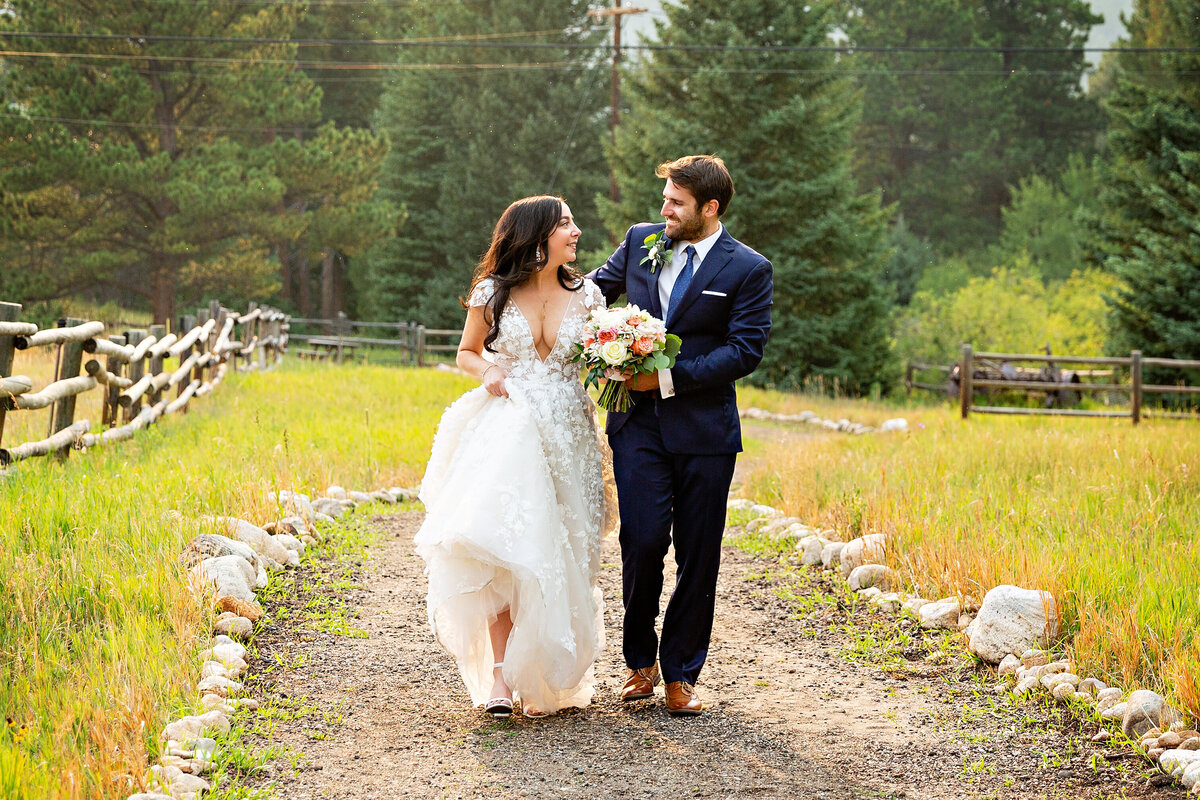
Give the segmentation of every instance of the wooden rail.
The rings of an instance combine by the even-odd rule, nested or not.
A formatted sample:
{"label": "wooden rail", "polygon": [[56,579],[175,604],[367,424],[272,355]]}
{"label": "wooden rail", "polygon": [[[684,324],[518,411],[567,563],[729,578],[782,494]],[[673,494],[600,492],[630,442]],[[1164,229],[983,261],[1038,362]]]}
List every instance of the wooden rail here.
{"label": "wooden rail", "polygon": [[[1194,419],[1200,418],[1195,414],[1145,411],[1144,396],[1148,394],[1200,395],[1200,386],[1164,384],[1146,384],[1143,379],[1143,368],[1200,369],[1200,360],[1145,358],[1139,350],[1132,351],[1129,357],[1088,357],[1060,355],[987,352],[975,352],[971,345],[963,344],[957,370],[950,367],[936,367],[950,373],[956,371],[961,418],[968,419],[971,412],[1012,415],[1048,415],[1090,417],[1128,417],[1136,426],[1144,417]],[[993,388],[1046,392],[1110,392],[1129,393],[1131,407],[1126,411],[1108,411],[1083,409],[982,406],[975,404],[975,390]],[[1005,380],[978,377],[978,364],[982,361],[1003,363],[1024,362],[1052,364],[1087,364],[1129,369],[1130,383],[1089,383],[1047,380]],[[911,379],[914,370],[929,369],[932,365],[914,363],[909,366],[907,385],[921,386]],[[1094,370],[1092,374],[1113,375],[1112,370]]]}
{"label": "wooden rail", "polygon": [[[126,439],[168,414],[186,410],[191,399],[209,394],[222,380],[231,366],[239,372],[275,366],[287,351],[291,319],[281,311],[254,304],[242,315],[215,302],[179,319],[176,332],[168,333],[165,326],[156,325],[103,338],[104,323],[70,319],[60,320],[57,329],[38,330],[35,324],[18,321],[21,305],[0,302],[0,443],[7,412],[50,408],[51,422],[48,437],[9,448],[0,447],[0,468],[23,459],[47,455],[65,459],[72,448],[87,448]],[[36,392],[29,377],[11,374],[15,351],[41,346],[58,348],[56,378]],[[75,420],[75,401],[79,395],[96,390],[103,392],[102,421]],[[171,387],[178,387],[174,400],[162,396]],[[83,362],[84,353],[105,358],[104,364],[94,358]],[[164,363],[168,357],[180,362],[169,368]]]}
{"label": "wooden rail", "polygon": [[[350,320],[342,313],[335,319],[303,318],[291,317],[292,324],[318,328],[320,332],[294,332],[290,338],[309,346],[294,352],[300,356],[342,363],[348,357],[353,357],[365,348],[390,348],[400,351],[403,362],[416,366],[424,366],[432,353],[456,353],[461,329],[432,329],[416,322],[387,322]],[[395,331],[395,338],[355,335],[356,328],[365,332],[373,330]]]}

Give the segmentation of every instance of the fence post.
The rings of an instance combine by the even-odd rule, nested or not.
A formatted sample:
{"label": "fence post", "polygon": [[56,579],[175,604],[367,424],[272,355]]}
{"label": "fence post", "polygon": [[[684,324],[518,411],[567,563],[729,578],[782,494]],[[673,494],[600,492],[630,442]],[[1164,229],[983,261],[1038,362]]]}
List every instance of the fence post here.
{"label": "fence post", "polygon": [[[153,376],[157,376],[163,369],[163,356],[151,357],[149,363],[149,373]],[[154,336],[159,341],[166,337],[167,331],[165,325],[151,325],[148,330],[150,335]],[[157,390],[151,390],[147,395],[147,401],[151,407],[158,404],[161,392]]]}
{"label": "fence post", "polygon": [[1130,357],[1131,379],[1132,386],[1131,393],[1131,416],[1133,425],[1137,425],[1140,421],[1142,414],[1142,388],[1143,384],[1142,377],[1142,352],[1138,350],[1133,350]]}
{"label": "fence post", "polygon": [[426,329],[424,325],[418,325],[417,330],[417,366],[424,366],[425,360],[426,334]]}
{"label": "fence post", "polygon": [[973,347],[969,344],[963,344],[961,353],[959,397],[960,401],[961,416],[963,420],[968,419],[973,398]]}
{"label": "fence post", "polygon": [[[197,326],[197,320],[196,316],[190,315],[185,315],[180,318],[180,338],[184,338],[191,330]],[[179,356],[180,367],[189,358],[195,346],[191,346],[181,352]],[[177,386],[177,397],[181,395],[186,388],[185,384],[190,383],[190,375],[187,380],[180,382]],[[185,414],[189,408],[185,405],[179,410]]]}
{"label": "fence post", "polygon": [[[213,335],[210,339],[210,344],[208,349],[211,353],[215,348],[219,336],[232,312],[223,308],[219,308]],[[208,380],[210,381],[215,378],[221,362],[219,358],[210,362],[208,369]],[[233,332],[231,330],[230,341],[232,341]],[[205,381],[202,374],[202,381]]]}
{"label": "fence post", "polygon": [[[114,382],[105,387],[105,398],[102,408],[102,425],[105,426],[116,423],[119,412],[119,398],[121,390]],[[113,356],[106,356],[105,370],[114,375],[121,376],[123,371],[122,362]],[[113,335],[108,337],[109,342],[121,346],[125,345],[127,340],[125,336]]]}
{"label": "fence post", "polygon": [[[203,368],[196,366],[191,371],[187,378],[179,384],[180,393],[194,380],[199,380],[203,381]],[[198,308],[196,316],[196,325],[201,326],[205,324],[212,318],[209,309],[202,308]],[[210,349],[209,344],[211,337],[211,332],[209,337],[204,339],[198,339],[193,350],[201,356]],[[180,409],[186,413],[189,404]]]}
{"label": "fence post", "polygon": [[[10,377],[15,351],[14,336],[0,336],[0,377]],[[13,322],[18,320],[23,305],[4,302],[0,302],[0,321]],[[0,440],[2,440],[6,411],[3,405],[0,405]]]}
{"label": "fence post", "polygon": [[[60,366],[56,381],[79,377],[83,352],[82,342],[67,342],[60,345]],[[53,416],[51,428],[51,435],[70,427],[74,422],[74,418],[77,396],[73,395],[57,401],[52,410]],[[86,320],[71,318],[61,319],[59,327],[70,327],[83,324]],[[55,452],[55,457],[60,461],[66,460],[72,447],[65,447]]]}
{"label": "fence post", "polygon": [[[130,362],[128,377],[135,383],[142,378],[145,373],[145,358],[135,362]],[[146,338],[147,334],[146,330],[136,329],[126,331],[125,338],[127,343],[135,347]],[[142,405],[142,398],[140,398],[124,410],[124,422],[128,423],[140,412]]]}
{"label": "fence post", "polygon": [[348,324],[346,319],[346,315],[343,311],[339,311],[334,325],[337,337],[337,344],[336,363],[340,365],[343,363],[344,354],[343,349],[345,331]]}
{"label": "fence post", "polygon": [[912,390],[912,381],[914,373],[914,368],[913,364],[910,360],[906,365],[905,384],[906,394],[911,396]]}

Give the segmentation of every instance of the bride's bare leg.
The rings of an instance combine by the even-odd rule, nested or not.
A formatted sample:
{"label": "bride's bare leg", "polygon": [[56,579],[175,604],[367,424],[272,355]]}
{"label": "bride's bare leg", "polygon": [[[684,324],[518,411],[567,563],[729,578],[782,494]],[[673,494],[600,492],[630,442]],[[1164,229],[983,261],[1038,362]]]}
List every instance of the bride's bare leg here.
{"label": "bride's bare leg", "polygon": [[[505,608],[489,626],[489,632],[495,664],[504,663],[507,642],[512,629],[512,622],[509,610]],[[512,695],[511,691],[503,679],[501,668],[497,667],[493,669],[494,681],[491,697],[506,697],[511,699]]]}

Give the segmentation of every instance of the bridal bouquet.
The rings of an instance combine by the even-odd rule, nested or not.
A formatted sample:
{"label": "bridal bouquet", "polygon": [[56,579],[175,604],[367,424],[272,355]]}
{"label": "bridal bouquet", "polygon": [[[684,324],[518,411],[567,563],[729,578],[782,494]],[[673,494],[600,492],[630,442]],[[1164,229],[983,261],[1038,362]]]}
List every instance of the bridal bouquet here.
{"label": "bridal bouquet", "polygon": [[580,362],[587,370],[585,386],[599,385],[601,377],[608,379],[597,404],[608,411],[626,412],[630,405],[630,392],[624,381],[637,374],[647,374],[673,366],[681,344],[680,337],[667,333],[664,322],[633,305],[593,310],[583,328],[582,341],[572,345],[573,361]]}

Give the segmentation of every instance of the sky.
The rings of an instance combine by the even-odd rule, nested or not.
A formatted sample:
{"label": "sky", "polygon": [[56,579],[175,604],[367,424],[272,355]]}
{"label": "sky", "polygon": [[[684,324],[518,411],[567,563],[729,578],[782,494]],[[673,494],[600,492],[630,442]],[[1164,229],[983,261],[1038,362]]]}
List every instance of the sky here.
{"label": "sky", "polygon": [[[1133,6],[1133,0],[1091,0],[1090,4],[1095,11],[1105,16],[1105,22],[1093,29],[1087,43],[1088,47],[1105,47],[1110,45],[1125,32],[1119,17],[1120,12],[1131,13]],[[662,9],[663,0],[622,0],[622,5],[628,7],[645,8],[648,13],[632,14],[623,17],[622,37],[624,42],[632,43],[637,41],[636,37],[628,34],[641,34],[648,37],[653,35],[653,19],[665,19]],[[1100,54],[1091,54],[1088,59],[1094,64],[1098,63]]]}
{"label": "sky", "polygon": [[[1095,12],[1102,14],[1105,18],[1105,22],[1093,29],[1088,41],[1088,47],[1103,47],[1111,45],[1115,40],[1124,34],[1124,27],[1121,22],[1119,16],[1123,11],[1127,16],[1133,11],[1133,0],[1092,0],[1090,4]],[[1099,60],[1095,55],[1088,59],[1095,63]]]}

